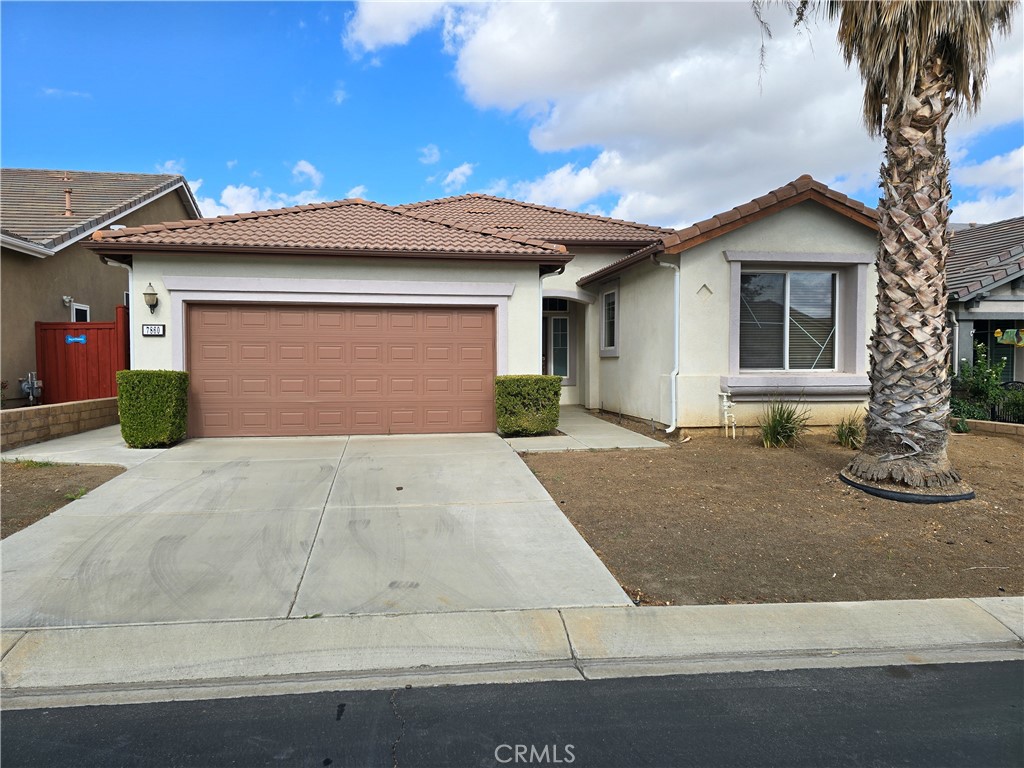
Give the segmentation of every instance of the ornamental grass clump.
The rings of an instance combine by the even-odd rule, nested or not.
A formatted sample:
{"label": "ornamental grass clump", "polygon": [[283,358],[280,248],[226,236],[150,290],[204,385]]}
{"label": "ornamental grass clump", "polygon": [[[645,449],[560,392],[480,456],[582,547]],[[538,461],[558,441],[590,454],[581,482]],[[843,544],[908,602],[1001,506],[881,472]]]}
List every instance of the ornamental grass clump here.
{"label": "ornamental grass clump", "polygon": [[810,414],[802,402],[788,402],[781,400],[772,400],[765,404],[763,413],[758,423],[763,444],[765,448],[786,446],[791,447],[798,444],[803,434],[807,431]]}
{"label": "ornamental grass clump", "polygon": [[853,450],[859,450],[863,445],[865,434],[865,428],[864,419],[860,412],[854,412],[842,418],[832,431],[837,442],[844,447]]}

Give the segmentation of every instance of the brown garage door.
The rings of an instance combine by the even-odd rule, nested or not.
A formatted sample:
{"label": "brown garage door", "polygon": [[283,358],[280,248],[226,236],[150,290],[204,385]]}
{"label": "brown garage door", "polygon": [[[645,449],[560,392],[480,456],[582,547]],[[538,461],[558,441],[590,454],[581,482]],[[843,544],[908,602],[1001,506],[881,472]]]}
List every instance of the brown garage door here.
{"label": "brown garage door", "polygon": [[493,384],[495,369],[494,313],[491,309],[227,305],[191,305],[188,312],[190,391],[190,436],[228,436],[398,434],[495,431]]}

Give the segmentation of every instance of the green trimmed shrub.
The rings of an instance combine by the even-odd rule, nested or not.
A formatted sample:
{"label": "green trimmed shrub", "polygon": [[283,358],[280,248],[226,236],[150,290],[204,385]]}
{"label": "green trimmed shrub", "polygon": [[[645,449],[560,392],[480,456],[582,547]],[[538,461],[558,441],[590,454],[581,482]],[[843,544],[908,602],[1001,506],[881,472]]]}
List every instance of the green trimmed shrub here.
{"label": "green trimmed shrub", "polygon": [[846,416],[833,428],[833,434],[838,443],[844,447],[854,450],[858,450],[862,447],[866,433],[864,418],[858,410]]}
{"label": "green trimmed shrub", "polygon": [[1011,423],[1024,424],[1024,390],[1008,390],[1005,394],[1001,409],[1002,418]]}
{"label": "green trimmed shrub", "polygon": [[762,442],[765,448],[788,446],[793,446],[799,443],[802,436],[807,430],[811,414],[802,402],[793,403],[777,399],[766,402],[759,424]]}
{"label": "green trimmed shrub", "polygon": [[559,405],[562,381],[561,376],[541,375],[504,375],[495,378],[495,398],[497,426],[500,433],[507,436],[530,436],[548,433],[556,429],[559,421]]}
{"label": "green trimmed shrub", "polygon": [[954,397],[950,403],[950,411],[952,419],[967,419],[988,420],[991,418],[990,409],[984,405],[979,403]]}
{"label": "green trimmed shrub", "polygon": [[128,446],[134,448],[146,448],[170,446],[185,439],[187,431],[187,423],[189,376],[187,372],[163,370],[123,370],[116,373],[118,389],[118,407],[122,437]]}

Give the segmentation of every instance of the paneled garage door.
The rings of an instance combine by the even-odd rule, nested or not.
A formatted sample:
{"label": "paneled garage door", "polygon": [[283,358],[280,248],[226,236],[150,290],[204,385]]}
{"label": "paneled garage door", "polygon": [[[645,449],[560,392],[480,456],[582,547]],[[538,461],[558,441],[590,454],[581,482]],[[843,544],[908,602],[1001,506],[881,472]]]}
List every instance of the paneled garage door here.
{"label": "paneled garage door", "polygon": [[193,305],[189,306],[190,436],[280,436],[463,432],[486,432],[495,430],[493,391],[495,356],[494,312],[490,309],[238,305]]}

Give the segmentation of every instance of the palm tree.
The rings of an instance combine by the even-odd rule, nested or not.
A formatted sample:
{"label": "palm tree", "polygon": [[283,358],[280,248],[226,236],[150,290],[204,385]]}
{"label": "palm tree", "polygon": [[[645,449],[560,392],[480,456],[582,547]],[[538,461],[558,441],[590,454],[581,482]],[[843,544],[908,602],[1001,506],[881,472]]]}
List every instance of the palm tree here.
{"label": "palm tree", "polygon": [[[837,38],[848,65],[856,61],[865,87],[864,116],[868,131],[885,139],[885,161],[881,168],[882,197],[879,204],[878,307],[870,345],[871,390],[865,443],[843,474],[857,483],[934,494],[969,491],[947,457],[950,390],[945,265],[948,249],[949,164],[946,151],[946,128],[956,110],[976,111],[986,81],[988,58],[996,31],[1008,32],[1016,1],[841,0],[818,3],[802,0],[787,5],[795,11],[798,25],[819,8],[830,21],[838,21]],[[755,0],[754,13],[760,21],[761,3]]]}

